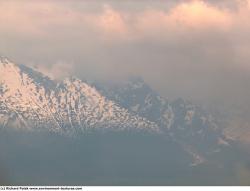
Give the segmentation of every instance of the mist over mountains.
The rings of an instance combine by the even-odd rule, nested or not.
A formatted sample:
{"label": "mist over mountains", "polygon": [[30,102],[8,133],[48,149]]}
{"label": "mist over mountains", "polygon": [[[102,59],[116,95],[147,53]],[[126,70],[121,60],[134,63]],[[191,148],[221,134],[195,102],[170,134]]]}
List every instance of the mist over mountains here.
{"label": "mist over mountains", "polygon": [[250,77],[250,37],[250,0],[142,0],[136,1],[98,0],[84,1],[52,0],[48,1],[13,0],[0,2],[0,163],[0,185],[214,185],[250,185],[250,89],[249,85]]}
{"label": "mist over mountains", "polygon": [[[240,184],[235,169],[239,161],[247,161],[247,156],[239,149],[236,141],[227,136],[224,132],[223,126],[214,114],[205,110],[198,106],[180,98],[174,101],[170,101],[156,92],[140,78],[134,78],[119,84],[108,85],[101,82],[92,83],[71,77],[61,81],[53,80],[41,73],[23,65],[16,64],[4,57],[0,58],[0,102],[1,150],[3,154],[0,159],[6,170],[6,174],[14,184],[54,184],[58,183],[100,185],[173,185],[186,184],[191,185],[216,184],[221,185]],[[207,178],[208,174],[216,179]],[[186,178],[193,173],[194,177]],[[195,177],[201,181],[195,181]]]}

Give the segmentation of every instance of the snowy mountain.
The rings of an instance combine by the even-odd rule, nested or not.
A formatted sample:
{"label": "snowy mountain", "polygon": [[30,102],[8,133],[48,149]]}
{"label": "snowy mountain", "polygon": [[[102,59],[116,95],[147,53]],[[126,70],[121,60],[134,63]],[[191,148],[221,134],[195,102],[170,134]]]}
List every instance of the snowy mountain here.
{"label": "snowy mountain", "polygon": [[214,116],[197,106],[180,98],[171,102],[161,96],[148,85],[140,78],[133,78],[130,80],[120,84],[110,85],[99,83],[95,84],[98,90],[102,92],[103,95],[114,101],[131,112],[147,119],[157,124],[162,132],[169,136],[174,141],[183,146],[183,148],[196,158],[196,162],[199,163],[204,161],[206,157],[213,153],[218,152],[224,147],[229,145],[230,140],[225,136]]}
{"label": "snowy mountain", "polygon": [[105,128],[119,130],[132,128],[138,129],[158,131],[158,126],[154,123],[138,115],[129,113],[126,109],[120,107],[114,102],[107,99],[103,96],[93,87],[77,79],[73,78],[67,79],[61,82],[57,82],[50,79],[42,74],[31,69],[23,65],[16,65],[7,59],[2,57],[0,60],[0,91],[1,95],[0,100],[0,121],[3,127],[9,126],[30,129],[30,130],[39,129],[47,129],[50,131],[62,133],[67,133],[71,134],[75,132],[96,128],[104,129]]}
{"label": "snowy mountain", "polygon": [[184,152],[193,158],[193,166],[202,163],[212,154],[216,153],[230,144],[212,115],[198,107],[181,99],[176,100],[172,102],[162,97],[148,86],[143,80],[136,78],[122,84],[114,85],[108,85],[100,83],[88,83],[72,77],[59,82],[52,79],[24,65],[17,65],[6,58],[2,57],[0,59],[0,127],[5,128],[23,129],[31,131],[42,131],[55,132],[60,134],[73,135],[80,134],[94,130],[104,130],[121,131],[128,130],[134,132],[140,131],[152,132],[168,140],[182,148]]}

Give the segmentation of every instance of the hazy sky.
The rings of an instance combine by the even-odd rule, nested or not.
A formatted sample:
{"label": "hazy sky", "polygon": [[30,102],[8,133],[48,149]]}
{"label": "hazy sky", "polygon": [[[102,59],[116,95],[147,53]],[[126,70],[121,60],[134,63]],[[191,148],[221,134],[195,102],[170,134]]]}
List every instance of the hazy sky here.
{"label": "hazy sky", "polygon": [[150,84],[164,95],[171,98],[182,97],[205,103],[217,103],[238,107],[243,110],[244,107],[249,108],[250,102],[250,0],[138,0],[110,1],[98,0],[94,1],[40,0],[33,1],[23,0],[0,0],[0,54],[4,55],[17,62],[36,67],[55,78],[60,78],[72,74],[82,78],[118,81],[134,74],[142,77]]}

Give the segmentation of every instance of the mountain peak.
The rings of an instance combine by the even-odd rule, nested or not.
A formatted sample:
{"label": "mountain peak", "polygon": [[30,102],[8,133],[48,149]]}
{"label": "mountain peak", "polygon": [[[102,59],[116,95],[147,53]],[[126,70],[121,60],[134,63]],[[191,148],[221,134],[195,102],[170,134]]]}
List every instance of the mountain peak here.
{"label": "mountain peak", "polygon": [[0,56],[0,63],[3,64],[3,63],[8,64],[10,62],[8,58],[4,56]]}
{"label": "mountain peak", "polygon": [[0,57],[0,65],[1,71],[8,69],[7,70],[13,69],[17,69],[18,68],[17,65],[10,61],[7,57],[1,56]]}
{"label": "mountain peak", "polygon": [[31,129],[49,129],[50,131],[63,132],[70,132],[79,131],[85,129],[101,128],[110,129],[118,129],[116,130],[135,128],[151,130],[157,130],[157,125],[143,118],[131,113],[114,102],[108,99],[104,96],[95,88],[74,77],[68,78],[63,81],[58,83],[50,79],[46,76],[26,66],[14,64],[3,58],[1,62],[0,78],[1,82],[0,91],[1,95],[0,100],[0,123],[6,126],[12,123],[13,119],[11,116],[15,116],[15,121],[18,121],[19,126]]}
{"label": "mountain peak", "polygon": [[[195,148],[199,154],[204,150],[212,152],[216,148],[218,148],[218,140],[221,144],[224,136],[218,131],[217,124],[198,108],[181,99],[171,103],[156,92],[140,78],[133,78],[123,84],[112,87],[98,86],[84,82],[74,77],[69,77],[59,83],[50,79],[46,76],[24,65],[18,65],[13,63],[4,57],[1,57],[0,64],[0,127],[17,127],[32,130],[45,130],[69,135],[88,130],[99,129],[104,129],[116,131],[131,130],[137,130],[157,133],[171,138],[183,146],[188,145]],[[187,149],[192,154],[197,153],[192,150]],[[205,140],[204,137],[210,137]]]}
{"label": "mountain peak", "polygon": [[147,85],[144,80],[140,77],[132,76],[134,77],[130,77],[126,84],[127,85],[131,88],[136,89],[143,88],[141,87],[147,86]]}

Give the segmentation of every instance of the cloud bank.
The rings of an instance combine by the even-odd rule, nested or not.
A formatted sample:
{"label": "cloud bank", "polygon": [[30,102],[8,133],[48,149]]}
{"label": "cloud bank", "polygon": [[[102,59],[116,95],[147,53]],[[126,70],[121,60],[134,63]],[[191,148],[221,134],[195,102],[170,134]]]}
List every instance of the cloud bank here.
{"label": "cloud bank", "polygon": [[126,1],[122,2],[114,1],[60,1],[56,0],[48,1],[16,1],[0,1],[0,53],[7,56],[16,61],[39,68],[54,78],[60,78],[73,74],[81,78],[117,81],[133,75],[141,76],[156,89],[169,98],[182,97],[209,104],[220,104],[232,107],[239,107],[239,110],[247,110],[250,93],[249,83],[250,77],[250,67],[249,63],[250,57],[250,4],[250,0],[234,0],[230,1],[224,0],[174,0],[170,1],[158,0]]}

